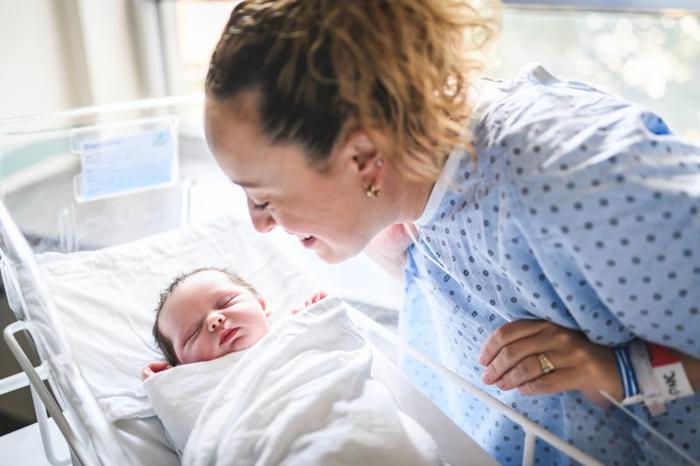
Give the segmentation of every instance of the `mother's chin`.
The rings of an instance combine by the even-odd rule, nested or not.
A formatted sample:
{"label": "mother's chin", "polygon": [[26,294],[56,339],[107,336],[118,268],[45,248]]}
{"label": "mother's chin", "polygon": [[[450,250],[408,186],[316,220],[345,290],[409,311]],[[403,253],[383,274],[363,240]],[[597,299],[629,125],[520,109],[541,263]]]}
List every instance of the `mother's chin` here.
{"label": "mother's chin", "polygon": [[350,259],[360,254],[363,250],[362,246],[347,247],[337,246],[330,246],[325,241],[318,240],[312,249],[321,260],[329,264],[336,264]]}

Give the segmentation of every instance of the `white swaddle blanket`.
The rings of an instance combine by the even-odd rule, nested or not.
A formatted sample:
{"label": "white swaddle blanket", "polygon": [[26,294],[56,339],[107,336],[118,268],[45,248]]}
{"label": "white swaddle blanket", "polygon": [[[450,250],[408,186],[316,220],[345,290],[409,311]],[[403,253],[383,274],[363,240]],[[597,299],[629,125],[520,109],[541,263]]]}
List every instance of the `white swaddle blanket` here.
{"label": "white swaddle blanket", "polygon": [[386,387],[370,377],[372,353],[355,328],[339,299],[326,299],[295,316],[277,323],[266,336],[252,348],[211,361],[179,366],[151,377],[144,384],[156,411],[177,448],[183,451],[183,465],[354,465],[361,464],[384,465],[443,465],[430,436],[410,418],[401,412]]}

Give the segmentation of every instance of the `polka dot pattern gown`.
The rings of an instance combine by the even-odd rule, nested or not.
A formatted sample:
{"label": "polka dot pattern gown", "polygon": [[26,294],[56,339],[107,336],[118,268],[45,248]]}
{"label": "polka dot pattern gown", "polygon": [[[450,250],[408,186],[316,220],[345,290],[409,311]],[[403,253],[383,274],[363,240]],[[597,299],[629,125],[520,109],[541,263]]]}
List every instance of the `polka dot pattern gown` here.
{"label": "polka dot pattern gown", "polygon": [[[406,302],[399,331],[411,344],[560,437],[608,465],[669,464],[670,457],[648,433],[613,410],[604,410],[576,391],[544,396],[521,396],[517,390],[505,391],[481,383],[482,368],[477,362],[478,353],[487,336],[510,319],[543,319],[584,332],[591,341],[613,348],[637,338],[659,343],[700,358],[700,149],[674,136],[659,118],[647,110],[579,83],[559,81],[540,67],[532,67],[512,81],[494,83],[492,96],[477,110],[472,130],[478,164],[464,151],[452,153],[417,225],[419,243],[410,247],[406,276]],[[524,432],[508,419],[455,388],[410,358],[404,362],[404,371],[447,413],[502,464],[521,464]],[[700,459],[700,396],[696,395],[669,403],[665,414],[651,418],[644,406],[634,405],[631,410],[692,458]],[[538,439],[536,446],[536,464],[571,464],[570,459]]]}

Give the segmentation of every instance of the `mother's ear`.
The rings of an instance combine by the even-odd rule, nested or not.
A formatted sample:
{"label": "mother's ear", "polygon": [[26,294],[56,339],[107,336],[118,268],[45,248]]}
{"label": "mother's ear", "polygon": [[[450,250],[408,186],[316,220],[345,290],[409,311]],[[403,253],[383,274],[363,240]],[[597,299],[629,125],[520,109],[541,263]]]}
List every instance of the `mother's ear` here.
{"label": "mother's ear", "polygon": [[356,129],[347,134],[342,144],[338,149],[339,153],[339,158],[342,164],[349,167],[359,175],[362,187],[371,186],[380,189],[384,177],[385,157],[380,145],[375,140],[380,136],[373,134],[371,138],[369,133],[362,129]]}

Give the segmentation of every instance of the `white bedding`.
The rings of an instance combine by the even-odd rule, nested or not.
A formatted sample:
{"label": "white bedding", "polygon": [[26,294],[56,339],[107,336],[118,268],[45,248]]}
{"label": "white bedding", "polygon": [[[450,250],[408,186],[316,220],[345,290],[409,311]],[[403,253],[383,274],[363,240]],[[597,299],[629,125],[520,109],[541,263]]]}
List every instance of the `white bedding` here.
{"label": "white bedding", "polygon": [[[203,266],[226,267],[249,279],[265,297],[270,309],[289,310],[300,307],[305,299],[317,290],[310,279],[265,236],[254,231],[249,222],[223,217],[200,225],[174,230],[137,241],[95,251],[86,251],[70,254],[46,253],[37,257],[57,312],[56,317],[66,337],[71,354],[109,420],[113,421],[124,444],[135,464],[152,465],[178,465],[178,459],[166,438],[143,389],[140,371],[147,362],[162,358],[151,335],[155,307],[160,292],[176,274]],[[30,314],[45,312],[33,293],[26,296]],[[31,289],[30,282],[24,281],[22,289]],[[24,271],[20,271],[20,279],[25,280]]]}
{"label": "white bedding", "polygon": [[339,299],[327,299],[296,315],[274,324],[269,334],[252,348],[211,361],[179,366],[151,377],[144,385],[156,411],[174,443],[183,451],[183,464],[190,465],[417,465],[434,465],[443,464],[430,437],[417,423],[400,411],[389,390],[381,383],[371,377],[372,351],[359,335]]}
{"label": "white bedding", "polygon": [[243,276],[256,286],[272,309],[289,310],[299,306],[315,290],[306,276],[286,260],[284,255],[248,225],[227,217],[191,228],[187,228],[100,250],[75,253],[69,255],[50,253],[39,256],[40,264],[59,313],[58,318],[68,338],[72,354],[85,374],[95,394],[110,420],[154,415],[142,387],[140,372],[145,363],[163,358],[150,334],[160,291],[178,274],[204,266],[224,267]]}
{"label": "white bedding", "polygon": [[[304,269],[264,235],[257,234],[247,220],[243,222],[230,218],[223,218],[193,227],[188,227],[108,248],[71,254],[42,253],[37,258],[56,312],[57,324],[62,328],[70,353],[106,416],[117,429],[121,445],[134,465],[163,466],[180,464],[172,445],[177,436],[170,432],[170,443],[161,422],[155,415],[140,377],[140,368],[148,362],[161,357],[152,339],[153,310],[160,291],[176,273],[202,266],[227,267],[242,274],[257,286],[272,309],[282,312],[302,306],[303,300],[318,290],[317,284],[304,273]],[[475,459],[474,464],[493,464],[486,454],[411,384],[390,363],[384,362],[376,373],[400,400],[400,406],[430,432],[444,458],[455,464],[463,464],[463,458]],[[29,316],[44,314],[42,302],[34,291],[24,295]],[[425,436],[401,415],[409,435],[418,432],[413,440],[419,443]],[[22,289],[31,290],[31,282],[27,280],[26,270],[19,270]],[[374,355],[374,366],[382,359]],[[273,312],[273,327],[276,320]]]}

